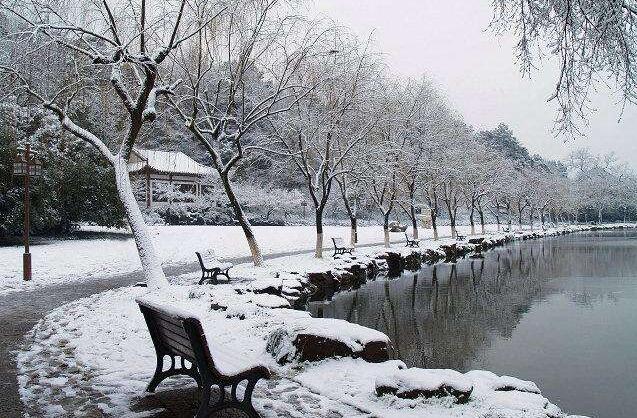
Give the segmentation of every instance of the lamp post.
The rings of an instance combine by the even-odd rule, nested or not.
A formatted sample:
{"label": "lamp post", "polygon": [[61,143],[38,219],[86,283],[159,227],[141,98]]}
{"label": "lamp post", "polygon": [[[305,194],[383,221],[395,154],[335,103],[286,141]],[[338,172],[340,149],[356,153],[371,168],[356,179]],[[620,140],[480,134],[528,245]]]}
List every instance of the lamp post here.
{"label": "lamp post", "polygon": [[31,280],[32,275],[31,270],[31,255],[29,249],[30,213],[30,181],[31,177],[37,177],[41,174],[42,166],[41,162],[32,155],[29,142],[21,154],[19,151],[13,165],[13,174],[17,176],[23,176],[24,180],[24,226],[23,239],[25,250],[23,257],[23,279],[26,281]]}

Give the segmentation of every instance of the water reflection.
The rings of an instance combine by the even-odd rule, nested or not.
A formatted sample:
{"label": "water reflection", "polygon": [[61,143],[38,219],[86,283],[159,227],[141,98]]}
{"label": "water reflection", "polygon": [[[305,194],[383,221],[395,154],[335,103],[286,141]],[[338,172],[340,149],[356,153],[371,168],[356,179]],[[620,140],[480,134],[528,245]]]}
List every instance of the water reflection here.
{"label": "water reflection", "polygon": [[542,297],[545,287],[536,272],[540,263],[550,259],[542,244],[539,248],[523,245],[503,248],[487,253],[484,258],[467,260],[454,264],[440,264],[426,267],[417,272],[406,272],[400,278],[392,280],[379,280],[368,283],[358,290],[336,294],[330,302],[310,302],[310,311],[317,316],[340,318],[382,331],[388,335],[394,343],[396,356],[411,366],[430,367],[450,367],[464,370],[466,361],[490,339],[490,334],[495,332],[504,336],[510,335],[520,317],[529,307],[533,300]]}

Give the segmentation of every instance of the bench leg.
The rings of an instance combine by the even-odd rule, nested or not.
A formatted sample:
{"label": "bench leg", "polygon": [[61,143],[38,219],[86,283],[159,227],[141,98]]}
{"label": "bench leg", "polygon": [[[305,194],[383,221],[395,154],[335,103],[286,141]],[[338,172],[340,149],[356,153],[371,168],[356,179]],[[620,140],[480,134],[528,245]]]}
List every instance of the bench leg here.
{"label": "bench leg", "polygon": [[258,381],[258,379],[254,380],[249,380],[244,393],[244,397],[242,401],[243,409],[251,418],[259,418],[259,415],[252,405],[252,394],[255,386]]}
{"label": "bench leg", "polygon": [[212,411],[212,408],[210,408],[210,403],[211,387],[207,384],[202,387],[200,404],[197,412],[194,418],[208,418]]}
{"label": "bench leg", "polygon": [[[230,387],[230,398],[226,400],[226,386],[214,383],[208,383],[204,385],[201,395],[201,403],[195,418],[209,418],[213,412],[230,408],[242,411],[251,418],[260,418],[260,416],[254,408],[252,404],[252,394],[255,386],[260,378],[252,378],[247,380],[243,398],[240,402],[237,396],[237,390],[239,383],[247,379],[234,382]],[[210,404],[211,387],[214,385],[219,387],[219,397],[213,405]]]}
{"label": "bench leg", "polygon": [[[180,366],[176,366],[176,357],[171,355],[157,353],[157,360],[156,369],[154,374],[146,389],[147,392],[153,393],[159,384],[168,377],[179,375],[186,375],[191,377],[196,380],[198,386],[201,386],[201,379],[195,364],[191,364],[190,368],[186,367],[183,357],[182,359],[181,357]],[[164,355],[169,355],[171,360],[171,365],[169,369],[163,372],[164,360]]]}
{"label": "bench leg", "polygon": [[219,270],[215,270],[212,272],[211,279],[212,284],[216,284],[215,285],[219,283],[217,277],[220,273],[220,271]]}

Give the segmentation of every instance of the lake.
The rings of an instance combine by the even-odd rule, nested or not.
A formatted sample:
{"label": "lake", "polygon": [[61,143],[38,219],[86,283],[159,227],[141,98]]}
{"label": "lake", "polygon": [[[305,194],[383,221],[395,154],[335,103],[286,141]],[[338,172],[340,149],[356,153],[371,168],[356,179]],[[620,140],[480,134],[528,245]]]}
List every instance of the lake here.
{"label": "lake", "polygon": [[483,259],[464,259],[456,263],[427,266],[417,272],[405,272],[399,278],[370,281],[357,290],[338,293],[328,302],[310,302],[309,308],[313,315],[345,319],[386,333],[394,343],[397,356],[409,366],[432,368],[451,368],[463,371],[483,369],[536,382],[546,397],[568,413],[607,418],[623,418],[635,415],[637,410],[637,251],[637,230],[617,230],[583,233],[515,243],[486,252]]}

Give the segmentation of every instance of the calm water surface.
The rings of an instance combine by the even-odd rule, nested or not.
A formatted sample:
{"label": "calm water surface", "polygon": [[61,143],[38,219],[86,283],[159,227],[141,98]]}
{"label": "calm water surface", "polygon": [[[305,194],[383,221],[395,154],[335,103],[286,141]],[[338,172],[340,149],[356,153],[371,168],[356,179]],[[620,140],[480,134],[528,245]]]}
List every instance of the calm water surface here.
{"label": "calm water surface", "polygon": [[426,267],[418,272],[407,272],[397,279],[371,281],[357,290],[339,293],[330,302],[309,302],[312,314],[344,319],[385,332],[395,344],[397,356],[411,366],[434,368],[452,368],[460,370],[485,369],[534,381],[540,386],[544,395],[567,412],[603,418],[637,417],[637,231],[606,231],[576,234],[513,244],[487,252],[484,259],[461,260],[456,264],[442,264]]}

